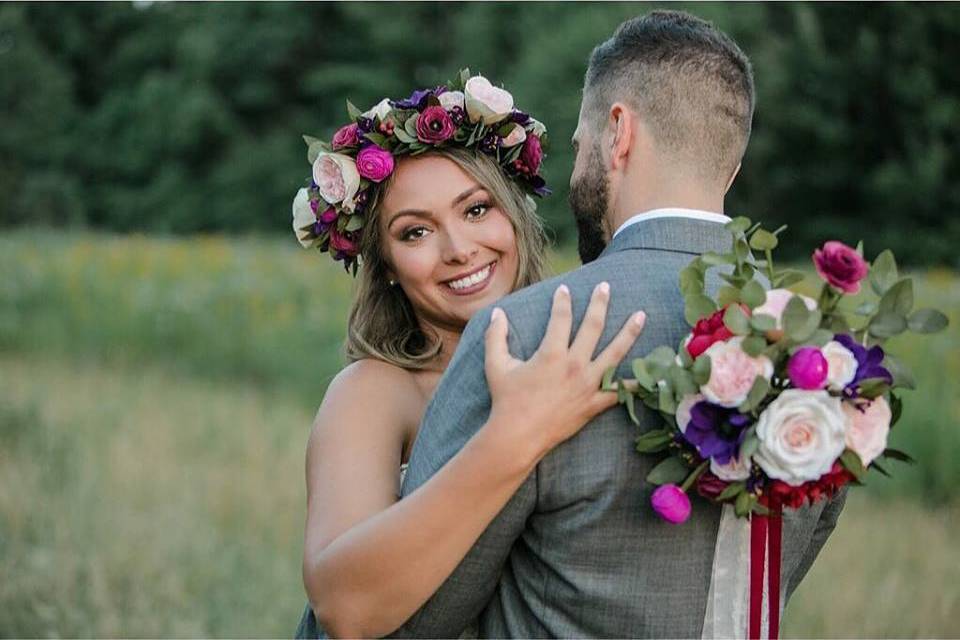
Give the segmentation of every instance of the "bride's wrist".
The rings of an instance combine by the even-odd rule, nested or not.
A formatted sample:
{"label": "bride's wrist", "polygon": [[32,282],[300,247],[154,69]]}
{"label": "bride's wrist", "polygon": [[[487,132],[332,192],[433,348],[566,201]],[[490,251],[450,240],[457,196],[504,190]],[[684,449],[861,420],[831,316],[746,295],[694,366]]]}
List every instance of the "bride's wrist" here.
{"label": "bride's wrist", "polygon": [[490,415],[485,427],[482,431],[491,445],[498,453],[498,458],[505,462],[515,464],[518,472],[527,474],[534,469],[539,462],[554,445],[543,430],[531,430],[526,428],[528,423],[517,416],[499,412],[494,408]]}

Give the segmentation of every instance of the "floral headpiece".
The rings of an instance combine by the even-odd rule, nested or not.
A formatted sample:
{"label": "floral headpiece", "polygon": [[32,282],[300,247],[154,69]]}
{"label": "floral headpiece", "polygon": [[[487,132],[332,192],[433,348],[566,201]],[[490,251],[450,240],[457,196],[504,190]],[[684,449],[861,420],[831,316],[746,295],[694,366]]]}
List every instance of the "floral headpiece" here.
{"label": "floral headpiece", "polygon": [[386,98],[364,113],[348,101],[347,108],[351,121],[336,132],[330,143],[305,135],[312,175],[308,186],[300,189],[293,202],[293,229],[300,243],[307,248],[319,247],[356,274],[360,239],[372,186],[385,180],[394,170],[396,156],[417,155],[435,148],[458,146],[475,149],[496,159],[502,171],[531,195],[544,196],[550,193],[540,172],[547,140],[545,125],[514,107],[512,95],[481,76],[472,76],[467,69],[460,71],[457,81],[433,88],[414,91],[409,98],[398,100]]}

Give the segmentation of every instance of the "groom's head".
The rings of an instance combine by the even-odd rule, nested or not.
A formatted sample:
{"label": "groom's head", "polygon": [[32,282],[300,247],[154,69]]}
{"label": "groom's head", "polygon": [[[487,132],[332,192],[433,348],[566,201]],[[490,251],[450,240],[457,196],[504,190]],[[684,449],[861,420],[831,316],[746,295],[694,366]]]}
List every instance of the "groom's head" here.
{"label": "groom's head", "polygon": [[617,223],[638,212],[660,206],[716,207],[713,202],[719,197],[719,205],[737,172],[749,138],[754,102],[753,78],[749,60],[730,38],[703,20],[683,12],[658,10],[622,23],[611,38],[594,48],[586,74],[579,121],[573,141],[577,156],[571,180],[570,201],[578,226],[581,258],[587,262],[598,256]]}

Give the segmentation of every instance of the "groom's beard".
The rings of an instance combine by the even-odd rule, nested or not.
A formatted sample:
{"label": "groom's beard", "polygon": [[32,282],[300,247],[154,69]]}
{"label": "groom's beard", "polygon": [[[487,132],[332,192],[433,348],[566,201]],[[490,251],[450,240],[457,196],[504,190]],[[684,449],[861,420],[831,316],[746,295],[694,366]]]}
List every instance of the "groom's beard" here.
{"label": "groom's beard", "polygon": [[602,160],[598,149],[593,148],[586,160],[586,170],[580,179],[570,187],[568,201],[576,222],[578,233],[578,252],[582,262],[586,264],[596,259],[606,247],[603,229],[603,223],[606,213],[609,191],[608,179],[602,170]]}

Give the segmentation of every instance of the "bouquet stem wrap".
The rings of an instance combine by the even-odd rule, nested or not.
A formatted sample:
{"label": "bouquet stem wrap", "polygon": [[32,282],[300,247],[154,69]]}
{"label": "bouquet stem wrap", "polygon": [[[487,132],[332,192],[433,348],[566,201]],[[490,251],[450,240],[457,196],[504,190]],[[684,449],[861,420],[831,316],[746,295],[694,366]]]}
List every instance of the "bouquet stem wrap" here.
{"label": "bouquet stem wrap", "polygon": [[764,600],[767,605],[767,632],[766,637],[774,639],[779,637],[780,612],[780,589],[782,546],[782,512],[780,506],[776,505],[771,510],[771,515],[752,514],[750,522],[750,564],[749,624],[748,638],[758,640],[764,637],[762,630],[764,618]]}

